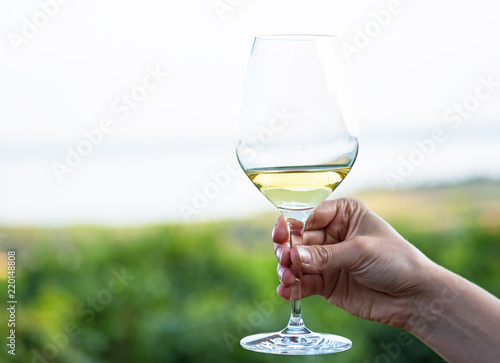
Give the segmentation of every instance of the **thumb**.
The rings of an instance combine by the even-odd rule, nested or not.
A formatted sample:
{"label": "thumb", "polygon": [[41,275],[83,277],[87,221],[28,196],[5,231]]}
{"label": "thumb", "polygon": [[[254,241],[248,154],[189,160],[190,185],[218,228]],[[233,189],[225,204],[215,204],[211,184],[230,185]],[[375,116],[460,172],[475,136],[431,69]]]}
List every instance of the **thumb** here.
{"label": "thumb", "polygon": [[291,252],[291,256],[292,264],[300,268],[300,270],[306,273],[319,273],[337,269],[342,269],[353,270],[358,265],[362,254],[357,250],[355,241],[345,241],[340,243],[327,245],[308,245],[310,246],[300,245],[294,246]]}

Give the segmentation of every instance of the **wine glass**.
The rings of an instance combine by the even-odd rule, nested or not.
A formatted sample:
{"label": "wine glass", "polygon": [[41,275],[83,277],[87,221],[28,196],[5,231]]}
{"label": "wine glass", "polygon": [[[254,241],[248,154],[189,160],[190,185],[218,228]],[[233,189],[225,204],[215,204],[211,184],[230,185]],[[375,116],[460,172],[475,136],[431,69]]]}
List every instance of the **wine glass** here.
{"label": "wine glass", "polygon": [[[306,221],[315,208],[330,195],[348,174],[357,156],[358,147],[356,126],[348,87],[346,67],[339,38],[326,35],[272,35],[255,37],[244,83],[238,142],[236,152],[240,165],[254,185],[273,203],[286,218],[290,231],[290,246],[300,242]],[[299,355],[323,354],[343,351],[351,348],[351,340],[331,334],[314,333],[305,327],[301,314],[301,273],[292,267],[297,279],[291,290],[291,315],[287,327],[277,332],[251,335],[242,339],[240,343],[246,349],[265,353]]]}

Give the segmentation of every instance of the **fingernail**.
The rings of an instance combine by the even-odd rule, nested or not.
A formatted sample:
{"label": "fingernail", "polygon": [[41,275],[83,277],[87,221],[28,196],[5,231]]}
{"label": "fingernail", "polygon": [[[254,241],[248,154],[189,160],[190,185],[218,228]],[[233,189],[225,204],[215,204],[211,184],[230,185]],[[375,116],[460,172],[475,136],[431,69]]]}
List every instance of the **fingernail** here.
{"label": "fingernail", "polygon": [[303,265],[304,264],[310,264],[312,260],[311,254],[310,253],[307,248],[299,246],[297,246],[298,251],[300,259]]}
{"label": "fingernail", "polygon": [[281,216],[277,219],[277,220],[275,224],[275,227],[278,226],[279,222],[280,222]]}
{"label": "fingernail", "polygon": [[284,271],[284,267],[280,267],[278,273],[279,279],[281,283],[282,281],[282,276]]}
{"label": "fingernail", "polygon": [[276,256],[278,260],[279,263],[281,263],[281,259],[283,251],[281,247],[278,247],[276,252]]}

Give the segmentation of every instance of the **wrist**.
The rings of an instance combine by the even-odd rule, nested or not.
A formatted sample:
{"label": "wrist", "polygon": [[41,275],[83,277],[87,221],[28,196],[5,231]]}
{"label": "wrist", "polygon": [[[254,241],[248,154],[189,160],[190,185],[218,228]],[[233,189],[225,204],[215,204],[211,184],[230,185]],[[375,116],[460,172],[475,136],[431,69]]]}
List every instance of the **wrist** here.
{"label": "wrist", "polygon": [[447,361],[454,362],[462,362],[481,361],[488,362],[499,361],[500,353],[498,346],[498,338],[500,334],[500,300],[478,286],[443,268],[436,265],[436,271],[434,275],[433,286],[421,299],[416,300],[417,307],[408,322],[406,330],[416,336],[440,355]]}
{"label": "wrist", "polygon": [[422,282],[422,290],[415,296],[411,299],[409,317],[404,329],[415,336],[424,341],[430,335],[435,331],[437,327],[450,317],[453,313],[453,303],[457,298],[459,294],[457,290],[456,275],[440,266],[432,262],[427,268],[426,278]]}

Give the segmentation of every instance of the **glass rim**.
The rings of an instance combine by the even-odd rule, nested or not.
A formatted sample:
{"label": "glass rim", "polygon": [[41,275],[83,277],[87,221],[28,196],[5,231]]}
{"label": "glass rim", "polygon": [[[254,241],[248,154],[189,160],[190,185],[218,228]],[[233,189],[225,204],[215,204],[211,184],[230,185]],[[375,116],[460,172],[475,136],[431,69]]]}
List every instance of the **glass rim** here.
{"label": "glass rim", "polygon": [[331,39],[340,40],[339,36],[334,35],[322,34],[271,34],[269,35],[259,35],[254,38],[257,40],[263,40],[296,41],[315,41],[321,39]]}

